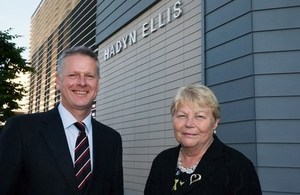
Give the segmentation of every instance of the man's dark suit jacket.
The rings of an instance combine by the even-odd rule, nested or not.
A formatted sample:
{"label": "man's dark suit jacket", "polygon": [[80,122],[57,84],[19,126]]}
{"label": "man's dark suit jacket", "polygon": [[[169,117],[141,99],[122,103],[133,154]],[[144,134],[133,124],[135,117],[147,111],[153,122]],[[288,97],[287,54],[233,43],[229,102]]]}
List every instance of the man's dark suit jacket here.
{"label": "man's dark suit jacket", "polygon": [[[194,172],[194,176],[185,182],[195,181],[190,185],[188,185],[187,188],[171,193],[174,183],[174,178],[180,146],[169,149],[162,152],[154,159],[150,173],[145,188],[145,195],[222,195],[261,195],[261,189],[258,177],[252,162],[239,152],[225,145],[215,136],[212,144],[206,152],[199,163]],[[197,174],[201,174],[200,178]]]}
{"label": "man's dark suit jacket", "polygon": [[[14,194],[23,195],[79,195],[76,185],[74,169],[63,126],[57,107],[47,112],[14,117],[8,120],[0,136],[0,195],[9,195]],[[86,195],[123,195],[122,143],[120,134],[109,127],[104,125],[93,119],[92,118],[93,136],[93,171]]]}

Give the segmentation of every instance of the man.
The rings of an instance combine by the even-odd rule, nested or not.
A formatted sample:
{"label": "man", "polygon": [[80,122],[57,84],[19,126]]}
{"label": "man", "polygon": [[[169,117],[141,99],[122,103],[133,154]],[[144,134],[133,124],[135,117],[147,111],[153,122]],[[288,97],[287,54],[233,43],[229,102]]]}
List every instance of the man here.
{"label": "man", "polygon": [[0,136],[0,195],[22,194],[35,195],[78,195],[82,194],[91,195],[123,195],[122,145],[121,136],[116,131],[92,118],[91,113],[92,104],[97,94],[99,87],[99,62],[96,54],[92,52],[89,48],[81,46],[72,48],[64,52],[59,58],[56,79],[56,88],[61,92],[61,100],[60,104],[50,111],[14,117],[8,120]]}

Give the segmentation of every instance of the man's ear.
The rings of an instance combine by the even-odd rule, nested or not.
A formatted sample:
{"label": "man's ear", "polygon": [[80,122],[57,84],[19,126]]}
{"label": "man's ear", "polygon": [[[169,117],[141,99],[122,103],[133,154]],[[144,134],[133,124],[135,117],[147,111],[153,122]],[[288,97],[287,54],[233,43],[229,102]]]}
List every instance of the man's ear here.
{"label": "man's ear", "polygon": [[60,78],[58,74],[56,74],[56,81],[55,79],[56,86],[55,86],[57,91],[60,91],[60,86],[61,82]]}

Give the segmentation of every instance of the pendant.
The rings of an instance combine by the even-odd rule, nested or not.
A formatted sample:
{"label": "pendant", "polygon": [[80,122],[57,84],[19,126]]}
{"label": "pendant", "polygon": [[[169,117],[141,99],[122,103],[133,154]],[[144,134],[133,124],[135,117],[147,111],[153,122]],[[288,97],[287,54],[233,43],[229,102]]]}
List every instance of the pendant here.
{"label": "pendant", "polygon": [[190,177],[190,184],[188,185],[191,185],[193,183],[201,180],[201,175],[199,174],[192,174]]}

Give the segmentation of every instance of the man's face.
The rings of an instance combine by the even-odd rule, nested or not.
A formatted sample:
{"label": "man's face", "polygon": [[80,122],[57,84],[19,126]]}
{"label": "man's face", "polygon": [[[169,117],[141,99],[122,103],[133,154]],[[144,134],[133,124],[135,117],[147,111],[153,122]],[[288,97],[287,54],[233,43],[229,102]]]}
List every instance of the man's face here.
{"label": "man's face", "polygon": [[57,75],[56,80],[56,89],[61,92],[61,103],[69,112],[73,113],[80,110],[89,112],[93,103],[94,99],[96,98],[99,87],[99,76],[97,73],[96,63],[94,59],[88,56],[77,54],[75,55],[72,55],[65,58],[63,67],[61,75]]}

